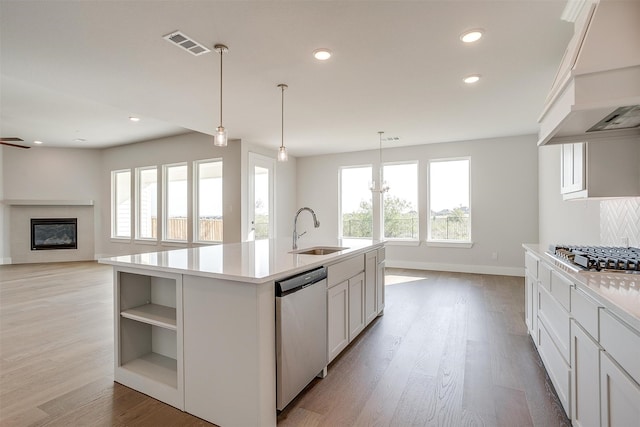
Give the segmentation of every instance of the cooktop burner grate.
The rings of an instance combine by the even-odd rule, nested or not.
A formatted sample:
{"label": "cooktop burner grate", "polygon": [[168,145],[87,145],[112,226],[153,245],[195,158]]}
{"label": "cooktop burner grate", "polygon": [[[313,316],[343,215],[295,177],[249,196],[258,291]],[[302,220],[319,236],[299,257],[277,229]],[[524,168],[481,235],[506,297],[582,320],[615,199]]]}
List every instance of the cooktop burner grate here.
{"label": "cooktop burner grate", "polygon": [[610,271],[630,273],[640,273],[640,249],[631,247],[593,246],[551,245],[549,251],[553,256],[589,271]]}

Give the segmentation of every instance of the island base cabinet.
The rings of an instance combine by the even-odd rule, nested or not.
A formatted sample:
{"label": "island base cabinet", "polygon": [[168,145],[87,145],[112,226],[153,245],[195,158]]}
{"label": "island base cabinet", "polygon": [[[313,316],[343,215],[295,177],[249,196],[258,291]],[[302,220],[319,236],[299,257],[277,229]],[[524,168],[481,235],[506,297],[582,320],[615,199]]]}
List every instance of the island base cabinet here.
{"label": "island base cabinet", "polygon": [[185,275],[183,284],[184,324],[184,379],[185,411],[221,426],[276,426],[276,406],[275,296],[273,283],[254,284]]}
{"label": "island base cabinet", "polygon": [[331,362],[349,343],[349,283],[348,280],[328,289],[328,299],[327,303],[328,315],[328,362]]}
{"label": "island base cabinet", "polygon": [[376,294],[377,294],[376,284],[377,280],[377,251],[370,251],[365,254],[365,316],[367,325],[376,318],[377,314]]}
{"label": "island base cabinet", "polygon": [[601,352],[600,364],[601,410],[601,427],[620,427],[635,426],[639,425],[640,415],[640,386],[610,358],[606,352]]}
{"label": "island base cabinet", "polygon": [[139,271],[134,269],[121,268],[114,270],[114,292],[115,307],[114,320],[114,360],[115,364],[114,375],[115,381],[132,388],[180,409],[184,409],[183,387],[181,315],[182,297],[181,276],[158,272],[151,276],[148,271]]}
{"label": "island base cabinet", "polygon": [[358,334],[364,330],[365,324],[365,286],[364,273],[361,273],[356,276],[348,280],[349,286],[349,341],[352,341]]}
{"label": "island base cabinet", "polygon": [[571,405],[572,423],[574,427],[600,427],[600,353],[599,345],[572,319],[571,328],[572,382]]}

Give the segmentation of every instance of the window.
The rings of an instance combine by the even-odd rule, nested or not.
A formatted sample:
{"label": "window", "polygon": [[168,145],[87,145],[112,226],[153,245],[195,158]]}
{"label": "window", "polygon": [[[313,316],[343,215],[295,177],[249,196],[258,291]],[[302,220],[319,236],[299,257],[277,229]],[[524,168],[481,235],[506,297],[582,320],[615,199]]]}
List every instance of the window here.
{"label": "window", "polygon": [[196,212],[195,230],[194,234],[197,241],[206,242],[223,242],[223,221],[222,208],[223,204],[222,169],[223,164],[221,159],[216,160],[205,160],[194,162],[195,182],[195,207],[194,211]]}
{"label": "window", "polygon": [[383,177],[389,188],[387,192],[383,194],[383,222],[384,232],[383,234],[385,239],[418,239],[418,187],[418,165],[416,161],[411,163],[393,164],[383,165]]}
{"label": "window", "polygon": [[157,239],[157,193],[158,189],[157,182],[157,167],[140,168],[136,168],[136,206],[137,210],[136,215],[136,238],[141,239]]}
{"label": "window", "polygon": [[429,232],[428,241],[461,242],[471,242],[470,184],[469,175],[470,162],[469,158],[457,159],[433,160],[429,162]]}
{"label": "window", "polygon": [[370,187],[372,176],[372,170],[371,166],[364,166],[362,167],[345,167],[340,170],[341,202],[341,236],[355,238],[372,238],[372,221],[373,217],[372,202],[372,193]]}
{"label": "window", "polygon": [[112,171],[112,230],[111,235],[115,238],[131,238],[131,170],[120,170],[118,171]]}
{"label": "window", "polygon": [[163,227],[163,240],[183,241],[187,241],[188,225],[187,221],[188,209],[188,199],[187,195],[188,187],[188,171],[187,164],[182,164],[166,165],[163,167],[164,177],[164,204]]}

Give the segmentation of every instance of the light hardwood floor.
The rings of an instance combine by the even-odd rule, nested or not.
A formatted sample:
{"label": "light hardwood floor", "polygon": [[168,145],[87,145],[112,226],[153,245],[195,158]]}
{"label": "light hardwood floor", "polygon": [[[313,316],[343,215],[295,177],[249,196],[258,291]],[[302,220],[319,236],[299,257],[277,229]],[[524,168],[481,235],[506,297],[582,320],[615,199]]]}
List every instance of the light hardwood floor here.
{"label": "light hardwood floor", "polygon": [[[396,276],[393,286],[387,286],[386,314],[374,321],[349,348],[330,365],[328,376],[322,380],[317,379],[278,416],[278,424],[284,426],[420,425],[553,426],[569,425],[525,328],[523,319],[524,283],[523,278],[466,274],[393,270],[386,273]],[[194,426],[210,424],[113,382],[113,296],[111,267],[89,262],[0,266],[0,426]],[[421,279],[402,283],[402,275]]]}

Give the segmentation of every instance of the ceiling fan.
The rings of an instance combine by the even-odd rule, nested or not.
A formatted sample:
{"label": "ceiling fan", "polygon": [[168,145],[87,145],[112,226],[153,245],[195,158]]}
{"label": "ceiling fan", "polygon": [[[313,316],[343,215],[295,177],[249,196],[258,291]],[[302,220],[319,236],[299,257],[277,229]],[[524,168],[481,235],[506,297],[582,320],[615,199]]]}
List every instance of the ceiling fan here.
{"label": "ceiling fan", "polygon": [[16,137],[1,137],[0,140],[0,144],[14,147],[28,149],[32,147],[26,145],[16,144],[16,142],[23,142],[23,139]]}

